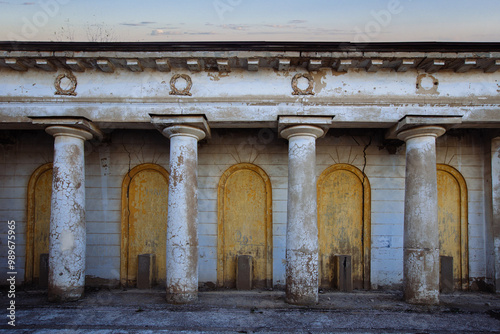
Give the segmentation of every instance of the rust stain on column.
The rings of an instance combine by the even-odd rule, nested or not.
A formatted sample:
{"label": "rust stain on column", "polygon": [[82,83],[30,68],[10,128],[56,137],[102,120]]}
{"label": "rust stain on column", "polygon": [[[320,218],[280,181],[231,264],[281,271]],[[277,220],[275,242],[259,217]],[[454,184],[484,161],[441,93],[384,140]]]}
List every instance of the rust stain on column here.
{"label": "rust stain on column", "polygon": [[405,196],[404,241],[404,275],[403,282],[405,299],[408,303],[434,305],[439,303],[439,238],[436,157],[435,142],[437,137],[445,133],[445,129],[438,126],[422,126],[416,128],[405,130],[398,134],[398,138],[406,142],[406,163]]}
{"label": "rust stain on column", "polygon": [[492,138],[491,145],[491,165],[492,187],[492,221],[489,229],[492,236],[492,249],[494,256],[494,260],[493,270],[495,275],[494,280],[496,292],[500,293],[500,137]]}
{"label": "rust stain on column", "polygon": [[315,140],[325,133],[321,128],[307,125],[296,125],[282,130],[281,135],[289,141],[288,161],[288,188],[286,257],[287,261],[286,272],[286,299],[289,304],[310,305],[318,303],[318,238],[317,215],[317,196],[315,171],[316,165]]}
{"label": "rust stain on column", "polygon": [[174,125],[164,129],[162,133],[170,139],[170,174],[168,200],[168,224],[166,246],[166,299],[168,303],[180,304],[193,302],[197,300],[198,292],[198,196],[197,173],[198,163],[197,142],[205,137],[205,132],[198,128],[185,125]]}
{"label": "rust stain on column", "polygon": [[84,291],[85,277],[86,243],[85,208],[85,174],[84,151],[84,141],[92,138],[91,132],[66,126],[50,126],[45,130],[55,137],[51,207],[49,258],[49,277],[48,296],[50,301],[62,302],[76,300],[82,297]]}

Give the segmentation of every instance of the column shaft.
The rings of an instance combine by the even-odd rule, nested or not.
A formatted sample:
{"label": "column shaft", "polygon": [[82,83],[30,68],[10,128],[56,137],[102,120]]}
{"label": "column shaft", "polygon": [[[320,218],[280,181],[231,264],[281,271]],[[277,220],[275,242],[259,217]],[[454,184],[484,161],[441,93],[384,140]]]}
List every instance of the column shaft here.
{"label": "column shaft", "polygon": [[93,137],[90,133],[83,130],[60,126],[50,126],[46,131],[55,137],[53,171],[49,251],[49,278],[48,297],[50,301],[62,301],[76,300],[82,297],[84,291],[85,277],[86,239],[85,212],[85,181],[84,158],[84,141]]}
{"label": "column shaft", "polygon": [[316,177],[315,173],[316,163],[315,140],[324,133],[319,127],[303,125],[298,125],[283,130],[281,135],[289,140],[288,187],[286,257],[287,261],[286,270],[286,299],[289,304],[311,305],[318,302],[318,242]]}
{"label": "column shaft", "polygon": [[410,303],[425,304],[439,304],[439,233],[438,218],[436,158],[435,141],[436,137],[444,133],[444,129],[440,127],[426,126],[401,132],[398,137],[406,141],[406,173],[405,196],[404,241],[404,276],[403,280],[405,300]]}
{"label": "column shaft", "polygon": [[197,172],[197,142],[206,135],[202,130],[187,126],[173,126],[167,128],[162,132],[170,138],[170,170],[168,204],[168,211],[166,257],[166,282],[167,302],[177,304],[188,303],[196,300],[198,292],[198,238],[197,231],[198,227]]}
{"label": "column shaft", "polygon": [[497,293],[500,293],[500,137],[492,139],[491,154],[491,165],[492,187],[492,200],[493,214],[492,225],[494,253],[495,287]]}

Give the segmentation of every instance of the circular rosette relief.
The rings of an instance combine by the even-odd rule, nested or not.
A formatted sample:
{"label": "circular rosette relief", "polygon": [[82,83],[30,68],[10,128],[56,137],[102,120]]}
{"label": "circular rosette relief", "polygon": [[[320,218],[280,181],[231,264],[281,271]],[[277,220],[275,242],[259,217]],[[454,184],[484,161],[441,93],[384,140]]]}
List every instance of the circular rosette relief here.
{"label": "circular rosette relief", "polygon": [[434,76],[429,74],[421,74],[417,76],[416,89],[418,94],[438,94],[438,89],[439,83],[438,79]]}
{"label": "circular rosette relief", "polygon": [[300,73],[295,75],[292,79],[292,83],[291,83],[293,91],[292,95],[314,95],[313,89],[314,85],[314,81],[312,77],[309,73],[305,73],[305,74]]}
{"label": "circular rosette relief", "polygon": [[77,96],[76,95],[77,80],[76,77],[70,72],[64,72],[66,73],[59,74],[56,78],[54,84],[54,86],[56,90],[55,95]]}
{"label": "circular rosette relief", "polygon": [[192,82],[191,77],[185,74],[176,74],[171,78],[170,82],[171,92],[170,90],[170,95],[192,96],[190,95],[192,95],[190,91],[192,87]]}

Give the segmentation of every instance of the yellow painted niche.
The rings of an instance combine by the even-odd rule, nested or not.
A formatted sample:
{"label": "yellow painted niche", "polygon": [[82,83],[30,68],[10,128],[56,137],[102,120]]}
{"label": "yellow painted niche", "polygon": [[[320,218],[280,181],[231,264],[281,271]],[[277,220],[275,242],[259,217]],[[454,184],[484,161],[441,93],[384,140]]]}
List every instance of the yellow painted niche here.
{"label": "yellow painted niche", "polygon": [[453,257],[453,267],[454,285],[456,290],[467,290],[469,285],[468,258],[468,207],[467,188],[465,180],[458,170],[450,166],[438,163],[437,168],[438,200],[439,243],[441,256],[449,256]]}
{"label": "yellow painted niche", "polygon": [[120,272],[122,286],[135,285],[137,277],[138,255],[143,254],[155,254],[156,258],[155,275],[158,284],[164,284],[166,279],[166,245],[168,198],[168,172],[161,166],[154,164],[142,164],[133,168],[124,178],[122,185],[121,253]]}
{"label": "yellow painted niche", "polygon": [[39,274],[40,255],[49,253],[50,218],[51,214],[51,201],[52,187],[53,167],[52,163],[46,163],[35,170],[31,176],[28,184],[27,207],[26,253],[25,276],[25,282],[28,284],[33,283],[38,284]]}
{"label": "yellow painted niche", "polygon": [[356,167],[348,164],[336,164],[326,169],[318,179],[317,189],[319,249],[320,286],[327,289],[334,287],[335,280],[333,266],[334,255],[351,255],[353,289],[370,289],[370,256],[371,244],[370,240],[371,230],[371,194],[369,181],[363,173]]}
{"label": "yellow painted niche", "polygon": [[218,286],[223,287],[234,288],[236,283],[236,261],[238,255],[250,255],[253,259],[253,286],[257,288],[272,287],[272,192],[270,179],[261,168],[252,164],[242,163],[233,166],[224,172],[220,180],[218,188],[218,257],[217,276]]}

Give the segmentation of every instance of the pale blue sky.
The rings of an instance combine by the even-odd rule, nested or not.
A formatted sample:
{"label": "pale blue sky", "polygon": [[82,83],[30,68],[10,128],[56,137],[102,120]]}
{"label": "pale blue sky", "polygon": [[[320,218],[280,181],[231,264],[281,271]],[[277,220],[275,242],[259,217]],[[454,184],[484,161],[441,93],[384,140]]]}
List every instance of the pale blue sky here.
{"label": "pale blue sky", "polygon": [[45,41],[259,41],[349,41],[353,42],[418,41],[500,42],[500,0],[495,0],[330,0],[288,1],[254,0],[123,0],[119,1],[75,0],[48,0],[20,1],[0,1],[0,40]]}

